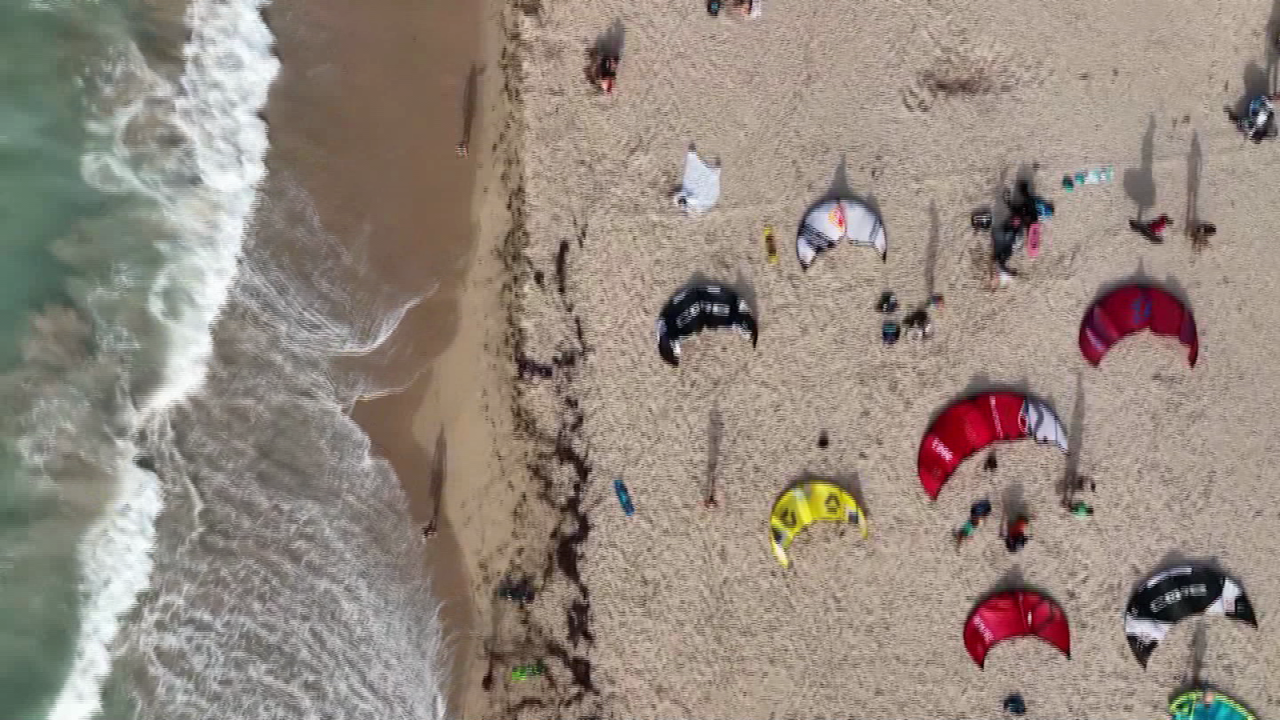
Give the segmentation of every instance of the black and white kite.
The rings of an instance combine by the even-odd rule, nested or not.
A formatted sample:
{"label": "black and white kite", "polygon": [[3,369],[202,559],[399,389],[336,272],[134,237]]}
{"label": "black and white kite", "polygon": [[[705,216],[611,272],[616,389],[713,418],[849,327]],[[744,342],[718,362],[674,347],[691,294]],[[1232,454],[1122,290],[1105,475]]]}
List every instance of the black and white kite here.
{"label": "black and white kite", "polygon": [[750,338],[754,348],[758,335],[756,321],[748,304],[733,291],[718,285],[695,285],[683,289],[674,294],[662,310],[657,321],[658,349],[664,360],[672,366],[678,366],[681,351],[680,341],[705,329],[732,328]]}
{"label": "black and white kite", "polygon": [[1256,627],[1257,623],[1252,606],[1237,581],[1218,570],[1207,567],[1180,566],[1161,571],[1145,581],[1129,600],[1126,610],[1124,627],[1128,642],[1138,662],[1145,668],[1152,653],[1173,625],[1187,616],[1201,614],[1231,617]]}

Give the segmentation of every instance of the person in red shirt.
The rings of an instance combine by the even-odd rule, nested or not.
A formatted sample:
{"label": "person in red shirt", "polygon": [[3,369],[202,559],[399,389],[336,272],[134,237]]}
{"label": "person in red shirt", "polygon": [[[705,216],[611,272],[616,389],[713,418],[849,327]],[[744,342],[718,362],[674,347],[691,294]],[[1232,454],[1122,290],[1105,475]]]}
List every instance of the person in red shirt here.
{"label": "person in red shirt", "polygon": [[1172,224],[1170,217],[1166,214],[1163,214],[1148,223],[1143,223],[1138,220],[1130,220],[1130,228],[1147,238],[1152,244],[1159,244],[1164,242],[1163,232]]}
{"label": "person in red shirt", "polygon": [[1029,526],[1029,518],[1025,515],[1017,515],[1007,527],[1004,539],[1007,550],[1012,553],[1016,553],[1024,547],[1028,540],[1027,530]]}

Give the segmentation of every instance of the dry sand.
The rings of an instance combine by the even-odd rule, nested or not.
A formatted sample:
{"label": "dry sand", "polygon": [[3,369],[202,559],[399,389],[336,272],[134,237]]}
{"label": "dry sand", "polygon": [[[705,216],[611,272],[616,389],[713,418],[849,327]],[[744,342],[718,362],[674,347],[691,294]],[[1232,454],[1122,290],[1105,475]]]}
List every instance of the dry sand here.
{"label": "dry sand", "polygon": [[[515,475],[518,556],[490,541],[477,588],[486,593],[505,569],[533,571],[546,585],[529,612],[500,604],[480,610],[494,669],[486,686],[493,711],[466,717],[811,718],[996,717],[1004,694],[1021,691],[1034,719],[1159,717],[1192,668],[1192,637],[1201,623],[1207,638],[1200,674],[1266,717],[1280,715],[1280,506],[1275,503],[1280,375],[1270,365],[1280,344],[1273,308],[1280,270],[1271,229],[1280,225],[1273,189],[1278,145],[1248,146],[1221,112],[1267,75],[1269,7],[1261,2],[945,2],[832,3],[821,0],[768,0],[762,19],[710,18],[697,0],[555,0],[510,13],[521,166],[510,175],[516,228],[505,244],[518,315],[513,351],[526,372],[516,388],[516,426],[530,442],[529,481]],[[977,458],[961,467],[936,503],[928,502],[915,476],[916,446],[931,416],[966,391],[1004,385],[1028,389],[1052,403],[1072,434],[1080,471],[1096,478],[1096,518],[1077,520],[1056,507],[1067,460],[1055,450],[1025,443],[1000,448],[1000,470],[987,476]],[[1223,619],[1183,622],[1142,670],[1128,651],[1120,619],[1129,591],[1145,576],[1177,557],[1213,559],[1242,581],[1261,619],[1257,630]],[[1189,297],[1202,333],[1200,365],[1191,370],[1177,344],[1147,336],[1118,345],[1098,369],[1087,368],[1075,344],[1080,317],[1099,290],[1138,273]],[[970,233],[967,215],[1034,162],[1039,190],[1058,205],[1039,260],[1020,259],[1023,281],[995,295],[983,289],[989,238]],[[996,647],[982,672],[966,656],[960,626],[980,594],[1017,578],[1058,598],[1072,621],[1072,659],[1032,639]],[[753,299],[762,326],[758,350],[728,333],[690,341],[678,371],[660,362],[652,333],[657,310],[672,292],[697,274],[735,284]],[[873,523],[869,541],[830,526],[809,531],[793,545],[794,570],[779,569],[766,544],[769,504],[789,482],[809,472],[842,478],[855,487]],[[789,248],[800,214],[834,185],[872,199],[882,212],[891,244],[887,265],[866,249],[840,247],[802,274]],[[957,554],[948,537],[975,498],[1019,495],[1036,515],[1028,548],[1009,556],[989,526]],[[931,289],[947,296],[934,340],[883,347],[873,303],[882,290],[892,289],[910,306]],[[699,220],[678,215],[666,198],[689,142],[724,165],[720,206]],[[617,22],[626,42],[616,96],[598,97],[583,82],[584,50]],[[1178,221],[1165,246],[1151,246],[1126,228],[1139,203]],[[1198,214],[1220,228],[1211,248],[1197,256],[1181,233],[1188,194],[1198,192]],[[1116,182],[1063,194],[1062,174],[1099,163],[1117,167]],[[550,677],[519,683],[505,679],[509,665],[541,656]],[[759,238],[766,222],[779,229],[784,261],[767,265]],[[609,486],[615,474],[627,480],[639,512],[624,518]],[[930,90],[930,77],[969,84],[977,94],[948,97]],[[700,505],[709,473],[718,479],[720,508]],[[501,517],[489,509],[463,521],[472,529]]]}

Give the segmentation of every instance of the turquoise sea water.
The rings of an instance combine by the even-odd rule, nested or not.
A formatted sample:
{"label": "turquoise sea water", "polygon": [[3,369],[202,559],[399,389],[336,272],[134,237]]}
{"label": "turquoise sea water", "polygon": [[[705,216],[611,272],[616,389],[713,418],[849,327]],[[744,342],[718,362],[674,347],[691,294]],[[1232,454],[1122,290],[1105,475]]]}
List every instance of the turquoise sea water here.
{"label": "turquoise sea water", "polygon": [[18,336],[25,330],[31,311],[49,302],[65,301],[66,268],[49,250],[54,241],[72,231],[76,220],[99,212],[105,197],[84,182],[79,167],[86,142],[84,72],[100,61],[110,36],[124,30],[119,7],[110,0],[99,3],[75,3],[38,6],[21,0],[0,4],[0,148],[0,312],[0,368],[10,368],[20,359]]}
{"label": "turquoise sea water", "polygon": [[[67,281],[72,271],[51,252],[56,242],[74,232],[80,220],[103,213],[107,198],[83,180],[80,163],[88,141],[85,73],[101,62],[113,39],[125,31],[120,6],[108,0],[92,3],[32,3],[21,0],[0,5],[0,372],[12,374],[5,395],[21,394],[22,341],[27,340],[34,313],[47,306],[68,304]],[[0,450],[0,630],[0,690],[5,716],[17,720],[46,718],[71,666],[80,619],[76,522],[69,521],[55,493],[25,463],[21,445],[31,427],[25,423],[8,423]],[[32,407],[30,396],[9,411]]]}
{"label": "turquoise sea water", "polygon": [[403,494],[387,464],[371,459],[368,439],[345,413],[367,383],[333,374],[330,359],[370,351],[388,334],[413,298],[391,297],[324,228],[319,215],[286,168],[267,179],[268,135],[262,112],[279,69],[261,0],[10,0],[0,3],[0,407],[0,651],[0,720],[175,720],[215,718],[300,720],[319,717],[442,718],[441,634]]}

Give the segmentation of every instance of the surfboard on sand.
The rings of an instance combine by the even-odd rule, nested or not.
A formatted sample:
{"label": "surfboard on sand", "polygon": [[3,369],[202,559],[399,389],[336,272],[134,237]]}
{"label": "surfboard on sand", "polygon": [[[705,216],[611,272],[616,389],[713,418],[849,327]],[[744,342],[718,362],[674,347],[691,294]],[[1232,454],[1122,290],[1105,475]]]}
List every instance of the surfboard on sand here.
{"label": "surfboard on sand", "polygon": [[765,226],[764,231],[764,239],[768,261],[772,264],[778,263],[778,256],[775,238],[774,237],[774,231],[772,226]]}

